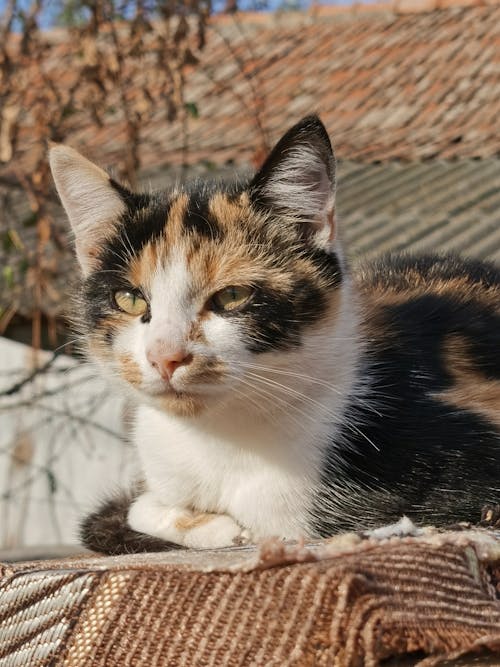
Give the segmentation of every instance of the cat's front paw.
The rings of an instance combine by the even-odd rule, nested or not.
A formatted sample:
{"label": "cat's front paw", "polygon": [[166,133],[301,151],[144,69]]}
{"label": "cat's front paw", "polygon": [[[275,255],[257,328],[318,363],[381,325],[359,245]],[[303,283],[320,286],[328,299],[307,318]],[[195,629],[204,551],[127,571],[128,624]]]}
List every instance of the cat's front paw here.
{"label": "cat's front paw", "polygon": [[233,539],[233,545],[238,546],[243,546],[252,543],[253,539],[250,531],[246,529],[242,529],[239,535]]}
{"label": "cat's front paw", "polygon": [[217,548],[245,544],[251,542],[251,535],[228,515],[199,512],[195,512],[185,508],[164,506],[152,493],[146,492],[137,498],[131,506],[128,515],[129,526],[134,530],[191,548]]}
{"label": "cat's front paw", "polygon": [[246,544],[251,541],[251,537],[248,531],[244,529],[228,515],[214,514],[201,514],[199,519],[195,516],[194,521],[199,521],[197,525],[185,533],[184,539],[183,543],[187,546],[199,548],[218,548],[230,546]]}

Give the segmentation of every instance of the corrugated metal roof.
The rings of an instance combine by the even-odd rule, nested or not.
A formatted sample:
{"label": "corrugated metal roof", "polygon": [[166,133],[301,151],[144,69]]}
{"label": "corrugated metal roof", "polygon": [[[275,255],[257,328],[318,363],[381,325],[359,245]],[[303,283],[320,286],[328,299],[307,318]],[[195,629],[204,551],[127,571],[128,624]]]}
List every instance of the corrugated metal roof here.
{"label": "corrugated metal roof", "polygon": [[480,160],[471,159],[454,162],[438,161],[429,163],[362,165],[346,161],[339,166],[338,211],[347,247],[353,256],[373,256],[392,250],[417,251],[451,251],[500,262],[500,159],[493,158]]}

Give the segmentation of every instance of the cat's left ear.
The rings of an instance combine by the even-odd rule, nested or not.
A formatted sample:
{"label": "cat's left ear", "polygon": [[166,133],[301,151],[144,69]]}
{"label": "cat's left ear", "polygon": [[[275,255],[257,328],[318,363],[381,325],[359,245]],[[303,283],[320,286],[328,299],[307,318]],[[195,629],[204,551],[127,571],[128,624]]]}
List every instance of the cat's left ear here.
{"label": "cat's left ear", "polygon": [[328,251],[334,248],[336,236],[335,203],[335,181],[336,165],[335,158],[328,134],[323,124],[317,116],[308,116],[290,129],[277,144],[252,182],[250,188],[251,197],[254,204],[303,225],[305,234],[315,245]]}
{"label": "cat's left ear", "polygon": [[96,265],[96,260],[100,247],[113,230],[126,208],[125,203],[107,173],[68,146],[54,144],[49,151],[49,161],[57,190],[74,232],[76,252],[83,274],[87,275]]}

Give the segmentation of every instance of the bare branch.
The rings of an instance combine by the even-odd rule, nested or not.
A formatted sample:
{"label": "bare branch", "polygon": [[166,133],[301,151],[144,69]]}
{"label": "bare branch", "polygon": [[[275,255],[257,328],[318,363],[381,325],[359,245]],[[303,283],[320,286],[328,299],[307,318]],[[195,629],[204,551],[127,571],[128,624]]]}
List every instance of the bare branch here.
{"label": "bare branch", "polygon": [[21,391],[24,387],[32,382],[36,377],[41,375],[47,372],[52,366],[57,358],[61,354],[58,352],[54,352],[53,354],[47,362],[41,366],[36,368],[28,375],[23,379],[21,381],[17,382],[9,388],[0,392],[0,396],[11,396]]}

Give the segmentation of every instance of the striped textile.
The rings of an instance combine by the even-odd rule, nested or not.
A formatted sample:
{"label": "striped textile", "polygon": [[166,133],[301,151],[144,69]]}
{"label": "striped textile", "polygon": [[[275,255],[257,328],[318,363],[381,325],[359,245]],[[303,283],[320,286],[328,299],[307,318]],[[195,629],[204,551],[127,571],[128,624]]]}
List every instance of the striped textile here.
{"label": "striped textile", "polygon": [[[0,566],[0,667],[136,667],[337,666],[375,666],[388,657],[413,655],[405,665],[472,664],[500,665],[500,533],[492,531],[466,531],[440,534],[429,531],[418,537],[365,538],[352,534],[305,546],[290,546],[272,540],[256,548],[240,548],[216,551],[188,551],[109,557],[87,557]],[[489,653],[488,662],[453,662],[458,656],[483,650]]]}

